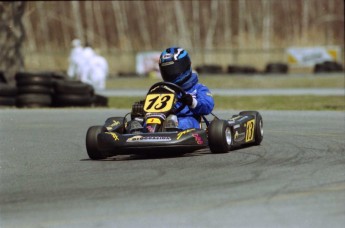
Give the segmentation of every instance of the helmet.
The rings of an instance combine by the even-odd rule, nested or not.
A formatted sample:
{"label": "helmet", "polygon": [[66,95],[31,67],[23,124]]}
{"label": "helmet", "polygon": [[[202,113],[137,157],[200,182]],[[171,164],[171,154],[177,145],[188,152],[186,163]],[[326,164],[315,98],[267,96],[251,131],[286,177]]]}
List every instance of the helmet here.
{"label": "helmet", "polygon": [[85,47],[83,50],[84,57],[86,58],[90,58],[94,56],[95,54],[94,50],[90,47]]}
{"label": "helmet", "polygon": [[80,47],[81,45],[81,41],[78,39],[74,39],[72,42],[72,46],[75,47]]}
{"label": "helmet", "polygon": [[161,74],[162,77],[164,81],[171,82],[181,86],[185,82],[191,77],[192,72],[191,65],[191,61],[187,51],[182,48],[178,47],[170,47],[163,51],[160,56],[159,62],[159,66]]}

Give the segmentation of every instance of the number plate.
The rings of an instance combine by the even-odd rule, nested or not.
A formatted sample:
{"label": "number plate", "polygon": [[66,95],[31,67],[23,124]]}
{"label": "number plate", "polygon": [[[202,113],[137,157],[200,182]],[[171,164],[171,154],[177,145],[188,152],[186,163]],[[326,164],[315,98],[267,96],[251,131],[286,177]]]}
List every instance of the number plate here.
{"label": "number plate", "polygon": [[169,111],[173,107],[175,96],[174,94],[148,94],[146,97],[144,107],[144,111],[147,112],[159,112],[161,113]]}
{"label": "number plate", "polygon": [[246,125],[246,136],[245,141],[248,142],[253,140],[254,138],[255,123],[255,119],[248,121]]}

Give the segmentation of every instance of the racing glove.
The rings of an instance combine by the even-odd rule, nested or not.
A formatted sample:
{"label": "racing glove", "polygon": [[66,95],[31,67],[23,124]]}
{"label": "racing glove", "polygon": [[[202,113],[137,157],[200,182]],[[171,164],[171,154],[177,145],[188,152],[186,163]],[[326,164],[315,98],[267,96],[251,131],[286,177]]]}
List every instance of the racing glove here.
{"label": "racing glove", "polygon": [[192,95],[188,94],[184,94],[186,95],[182,96],[181,100],[182,102],[183,103],[189,106],[191,106],[193,102],[193,98]]}

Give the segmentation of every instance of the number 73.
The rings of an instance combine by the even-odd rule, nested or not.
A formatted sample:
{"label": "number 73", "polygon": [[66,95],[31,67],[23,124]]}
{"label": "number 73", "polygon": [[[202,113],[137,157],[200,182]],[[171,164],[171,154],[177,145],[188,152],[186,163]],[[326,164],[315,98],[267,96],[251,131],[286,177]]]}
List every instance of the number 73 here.
{"label": "number 73", "polygon": [[172,108],[174,99],[174,94],[148,94],[145,100],[144,109],[145,112],[166,112],[170,110]]}

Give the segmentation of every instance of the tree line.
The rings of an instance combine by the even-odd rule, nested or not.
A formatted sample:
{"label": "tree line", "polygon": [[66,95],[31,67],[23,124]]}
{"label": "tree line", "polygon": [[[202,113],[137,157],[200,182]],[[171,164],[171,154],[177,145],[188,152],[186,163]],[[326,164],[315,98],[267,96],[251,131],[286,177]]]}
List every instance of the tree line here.
{"label": "tree line", "polygon": [[305,45],[325,45],[342,43],[344,38],[344,0],[291,0],[287,1],[269,0],[221,0],[183,1],[161,1],[28,1],[23,21],[27,33],[26,46],[31,50],[50,50],[54,48],[69,48],[72,39],[79,38],[105,51],[112,49],[122,51],[160,50],[168,44],[178,44],[190,49],[211,49],[256,48],[272,48],[298,44]]}
{"label": "tree line", "polygon": [[201,55],[213,51],[234,53],[242,49],[255,50],[271,50],[277,48],[283,49],[289,46],[338,45],[344,48],[344,0],[291,0],[287,1],[273,0],[195,0],[187,1],[173,0],[169,1],[161,0],[151,0],[143,1],[136,1],[0,1],[0,70],[6,70],[10,68],[12,72],[19,69],[24,65],[22,53],[22,48],[28,53],[45,53],[50,54],[58,51],[68,53],[71,47],[71,41],[76,38],[88,43],[100,50],[103,54],[112,53],[134,53],[143,51],[160,50],[171,45],[178,45],[184,47],[192,52],[197,52]]}

